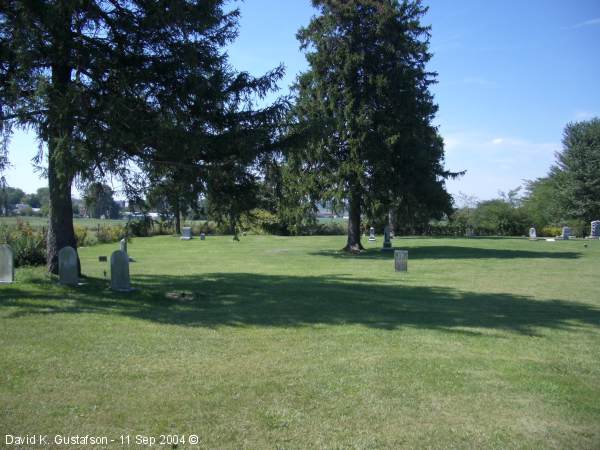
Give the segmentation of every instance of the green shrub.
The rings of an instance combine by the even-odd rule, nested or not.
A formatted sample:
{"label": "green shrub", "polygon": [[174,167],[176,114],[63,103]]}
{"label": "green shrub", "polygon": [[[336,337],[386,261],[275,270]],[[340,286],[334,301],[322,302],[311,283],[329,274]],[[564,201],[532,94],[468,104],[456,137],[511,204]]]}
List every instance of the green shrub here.
{"label": "green shrub", "polygon": [[118,242],[127,235],[126,227],[122,226],[99,226],[97,230],[96,237],[98,243],[105,243]]}
{"label": "green shrub", "polygon": [[11,246],[14,254],[16,268],[17,267],[28,265],[42,265],[46,263],[46,236],[43,229],[34,229],[28,223],[18,220],[16,224],[11,226],[4,224],[0,224],[0,243],[6,243]]}
{"label": "green shrub", "polygon": [[74,229],[77,245],[79,247],[81,247],[86,246],[91,244],[90,240],[88,236],[88,230],[86,227],[78,225],[74,225]]}
{"label": "green shrub", "polygon": [[124,235],[128,234],[129,235],[139,237],[146,237],[152,235],[154,221],[148,215],[143,218],[134,220],[128,222],[126,226],[126,232]]}
{"label": "green shrub", "polygon": [[562,227],[552,226],[546,226],[541,229],[536,233],[540,236],[547,237],[553,237],[561,235],[562,231]]}

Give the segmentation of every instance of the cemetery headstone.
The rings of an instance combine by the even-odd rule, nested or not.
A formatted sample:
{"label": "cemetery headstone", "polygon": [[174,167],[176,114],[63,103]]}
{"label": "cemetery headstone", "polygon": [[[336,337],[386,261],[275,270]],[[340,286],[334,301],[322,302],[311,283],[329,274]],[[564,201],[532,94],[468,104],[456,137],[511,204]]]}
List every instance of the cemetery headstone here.
{"label": "cemetery headstone", "polygon": [[562,228],[562,232],[561,236],[563,240],[569,240],[569,239],[571,235],[571,228],[567,226],[566,226]]}
{"label": "cemetery headstone", "polygon": [[183,227],[182,229],[182,233],[181,240],[188,240],[192,239],[192,231],[191,227]]}
{"label": "cemetery headstone", "polygon": [[383,246],[382,250],[392,250],[392,247],[390,233],[390,228],[391,227],[387,226],[384,229],[384,239]]}
{"label": "cemetery headstone", "polygon": [[7,244],[0,244],[0,284],[5,283],[12,283],[14,280],[14,254],[11,247]]}
{"label": "cemetery headstone", "polygon": [[110,262],[111,268],[111,290],[122,292],[127,292],[132,290],[130,282],[129,265],[129,259],[127,254],[120,250],[118,250],[112,253]]}
{"label": "cemetery headstone", "polygon": [[122,239],[120,242],[120,250],[127,254],[128,252],[127,244],[127,240],[126,239]]}
{"label": "cemetery headstone", "polygon": [[591,237],[594,238],[600,238],[600,220],[596,220],[596,221],[591,222]]}
{"label": "cemetery headstone", "polygon": [[200,233],[200,238],[201,240],[205,240],[206,234],[203,232]]}
{"label": "cemetery headstone", "polygon": [[374,241],[376,240],[375,235],[375,231],[374,227],[370,227],[370,232],[368,240],[370,241]]}
{"label": "cemetery headstone", "polygon": [[77,253],[75,249],[69,246],[66,246],[61,249],[58,254],[59,270],[59,282],[64,285],[75,286],[79,284],[79,274],[77,257]]}
{"label": "cemetery headstone", "polygon": [[395,271],[398,272],[405,272],[407,271],[408,259],[408,251],[404,250],[395,250],[394,255],[394,259]]}
{"label": "cemetery headstone", "polygon": [[537,239],[536,229],[533,227],[531,227],[529,231],[529,239],[533,240]]}

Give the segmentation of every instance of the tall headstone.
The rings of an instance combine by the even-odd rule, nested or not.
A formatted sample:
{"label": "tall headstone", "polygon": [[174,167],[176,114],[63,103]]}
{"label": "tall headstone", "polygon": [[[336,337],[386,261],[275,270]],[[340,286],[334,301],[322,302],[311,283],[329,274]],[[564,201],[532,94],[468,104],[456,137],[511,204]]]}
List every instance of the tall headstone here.
{"label": "tall headstone", "polygon": [[127,254],[120,250],[118,250],[112,253],[110,262],[111,270],[111,289],[115,291],[127,292],[132,290],[130,281],[129,266],[129,259]]}
{"label": "tall headstone", "polygon": [[408,267],[408,251],[404,250],[395,250],[394,255],[394,259],[395,271],[398,272],[406,272]]}
{"label": "tall headstone", "polygon": [[127,254],[128,254],[127,241],[125,238],[120,241],[120,250]]}
{"label": "tall headstone", "polygon": [[7,283],[12,283],[14,280],[14,254],[11,247],[7,244],[0,244],[0,284]]}
{"label": "tall headstone", "polygon": [[529,239],[534,240],[538,239],[537,238],[536,228],[532,227],[529,230]]}
{"label": "tall headstone", "polygon": [[392,250],[392,246],[390,232],[390,228],[391,227],[387,226],[384,229],[384,240],[382,250],[386,251],[388,250]]}
{"label": "tall headstone", "polygon": [[192,239],[192,231],[191,227],[183,227],[182,229],[182,233],[181,240],[188,240]]}
{"label": "tall headstone", "polygon": [[58,254],[59,272],[59,282],[64,285],[75,286],[79,284],[79,275],[77,253],[75,249],[69,246],[66,246],[61,249]]}
{"label": "tall headstone", "polygon": [[374,227],[370,227],[370,232],[368,240],[370,241],[374,241],[376,240],[375,235],[375,231]]}
{"label": "tall headstone", "polygon": [[569,239],[571,235],[571,228],[567,226],[566,226],[562,228],[562,232],[561,236],[563,240],[569,240]]}
{"label": "tall headstone", "polygon": [[203,232],[200,233],[200,238],[201,240],[205,240],[206,236],[207,235]]}
{"label": "tall headstone", "polygon": [[591,222],[591,237],[594,238],[600,238],[600,220],[596,220],[596,221]]}

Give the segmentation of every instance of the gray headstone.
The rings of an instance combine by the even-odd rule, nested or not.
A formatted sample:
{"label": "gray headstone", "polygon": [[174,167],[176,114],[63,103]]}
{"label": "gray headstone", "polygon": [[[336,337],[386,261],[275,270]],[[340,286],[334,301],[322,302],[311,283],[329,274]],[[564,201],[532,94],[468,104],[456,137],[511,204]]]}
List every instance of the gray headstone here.
{"label": "gray headstone", "polygon": [[117,291],[132,291],[131,287],[129,269],[129,259],[127,254],[120,250],[118,250],[112,253],[110,262],[111,270],[111,289]]}
{"label": "gray headstone", "polygon": [[595,238],[600,238],[600,220],[596,220],[596,221],[591,222],[591,236]]}
{"label": "gray headstone", "polygon": [[182,230],[182,234],[181,239],[184,240],[188,240],[192,239],[192,231],[191,227],[183,227]]}
{"label": "gray headstone", "polygon": [[537,239],[536,229],[533,227],[531,227],[529,231],[529,238],[532,239],[532,240]]}
{"label": "gray headstone", "polygon": [[59,283],[66,285],[75,286],[79,283],[78,262],[77,253],[75,249],[69,246],[66,246],[61,249],[58,254],[59,270]]}
{"label": "gray headstone", "polygon": [[127,241],[126,239],[122,239],[120,242],[120,250],[127,254],[128,252],[127,245]]}
{"label": "gray headstone", "polygon": [[395,250],[394,255],[394,259],[395,271],[398,272],[405,272],[407,271],[408,261],[408,251],[404,250]]}
{"label": "gray headstone", "polygon": [[384,229],[384,235],[383,250],[391,250],[392,248],[390,232],[390,228],[391,227],[387,226]]}
{"label": "gray headstone", "polygon": [[376,240],[375,235],[375,231],[374,227],[370,227],[370,232],[368,240],[370,241],[374,241]]}
{"label": "gray headstone", "polygon": [[201,234],[200,232],[200,238],[201,240],[205,240],[206,235],[203,231]]}
{"label": "gray headstone", "polygon": [[7,244],[0,244],[0,283],[12,283],[14,280],[14,254],[11,247]]}
{"label": "gray headstone", "polygon": [[571,228],[567,226],[566,226],[562,228],[562,232],[561,236],[563,240],[569,240],[569,239],[571,235]]}

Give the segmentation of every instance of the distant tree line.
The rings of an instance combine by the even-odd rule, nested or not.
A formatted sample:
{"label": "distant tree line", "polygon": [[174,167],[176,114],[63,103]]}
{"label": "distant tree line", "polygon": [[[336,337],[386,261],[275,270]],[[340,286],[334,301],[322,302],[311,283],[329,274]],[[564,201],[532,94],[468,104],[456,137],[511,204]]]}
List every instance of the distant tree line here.
{"label": "distant tree line", "polygon": [[[569,225],[578,236],[590,234],[590,221],[600,220],[600,119],[595,119],[568,124],[563,132],[562,150],[556,153],[556,162],[550,169],[547,176],[526,182],[524,192],[520,188],[501,195],[496,199],[478,202],[473,199],[468,200],[450,216],[446,223],[448,227],[464,233],[470,231],[480,234],[511,235],[525,235],[531,226],[546,235],[558,235],[562,226]],[[438,223],[438,232],[444,227]]]}

